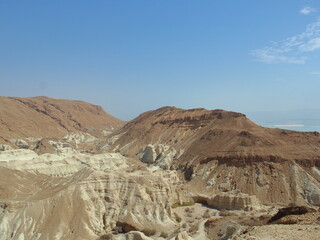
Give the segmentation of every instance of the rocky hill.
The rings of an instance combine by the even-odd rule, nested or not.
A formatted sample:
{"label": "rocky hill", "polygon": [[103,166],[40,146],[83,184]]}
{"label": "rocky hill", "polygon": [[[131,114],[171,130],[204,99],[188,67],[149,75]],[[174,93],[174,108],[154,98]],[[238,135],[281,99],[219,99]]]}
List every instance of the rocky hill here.
{"label": "rocky hill", "polygon": [[319,183],[320,175],[319,169],[320,165],[320,137],[318,132],[298,132],[286,130],[265,128],[257,125],[251,121],[243,114],[218,110],[193,109],[185,110],[172,107],[165,107],[152,111],[146,112],[127,124],[116,132],[102,148],[106,148],[110,151],[116,151],[126,156],[138,159],[146,163],[159,166],[165,169],[177,169],[183,174],[190,187],[190,191],[210,196],[214,194],[226,192],[237,192],[255,196],[264,204],[276,203],[285,205],[290,203],[307,204],[320,204],[320,187]]}
{"label": "rocky hill", "polygon": [[298,132],[286,130],[265,128],[257,125],[246,117],[244,114],[219,110],[213,110],[197,109],[185,110],[172,107],[164,107],[154,111],[146,112],[130,122],[113,134],[120,136],[109,149],[113,150],[117,150],[132,157],[136,157],[147,144],[155,145],[163,144],[184,152],[175,164],[179,166],[210,162],[211,158],[216,158],[228,162],[227,158],[234,162],[239,158],[243,164],[245,160],[259,161],[259,158],[270,159],[304,160],[312,164],[317,164],[317,160],[320,153],[320,135],[316,132]]}
{"label": "rocky hill", "polygon": [[116,129],[123,125],[123,121],[116,118],[107,113],[99,106],[80,101],[65,100],[45,97],[24,98],[18,97],[0,97],[0,142],[4,143],[11,139],[27,138],[34,137],[38,138],[43,137],[49,138],[51,137],[58,138],[75,131],[85,132],[95,136],[101,136],[101,131],[110,131],[110,129]]}
{"label": "rocky hill", "polygon": [[271,234],[276,239],[318,239],[320,218],[320,138],[317,132],[307,133],[264,128],[255,124],[242,114],[220,110],[190,109],[186,110],[170,107],[166,107],[144,113],[125,124],[104,112],[100,107],[77,101],[60,100],[41,97],[37,98],[0,98],[1,133],[5,144],[0,144],[0,238],[4,240],[96,240],[100,239],[129,240],[161,240],[266,239]]}

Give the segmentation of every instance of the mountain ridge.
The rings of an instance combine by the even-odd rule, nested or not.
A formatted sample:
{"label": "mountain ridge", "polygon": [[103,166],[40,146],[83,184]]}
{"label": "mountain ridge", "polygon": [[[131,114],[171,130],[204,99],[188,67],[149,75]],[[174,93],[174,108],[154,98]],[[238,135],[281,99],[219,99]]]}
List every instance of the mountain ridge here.
{"label": "mountain ridge", "polygon": [[[112,118],[99,107],[79,101],[67,101],[43,97],[31,98],[0,98],[0,108],[1,128],[7,130],[8,138],[0,137],[10,144],[0,144],[0,235],[5,239],[80,239],[93,240],[106,238],[119,240],[130,239],[158,239],[205,240],[225,238],[238,234],[241,229],[249,229],[247,224],[265,224],[279,207],[300,205],[315,208],[320,207],[320,137],[318,132],[298,132],[280,129],[264,128],[254,123],[243,114],[221,110],[191,109],[187,110],[173,107],[165,107],[140,114],[136,119],[126,123],[120,122],[116,129]],[[314,222],[320,216],[317,211],[309,222]]]}
{"label": "mountain ridge", "polygon": [[70,132],[78,131],[87,132],[93,135],[99,135],[102,130],[108,130],[118,128],[124,124],[124,122],[105,112],[102,107],[77,100],[76,101],[70,100],[52,98],[40,96],[40,97],[25,98],[23,97],[0,97],[0,127],[1,137],[5,139],[32,137],[61,137]]}
{"label": "mountain ridge", "polygon": [[[173,108],[161,108],[141,115],[113,133],[111,137],[114,141],[108,142],[110,138],[106,142],[107,150],[117,152],[140,161],[166,169],[176,170],[182,174],[191,193],[209,195],[235,191],[250,195],[255,195],[264,204],[320,204],[319,176],[317,169],[320,165],[320,137],[318,132],[298,132],[289,130],[265,128],[254,123],[243,114],[219,110],[212,110],[198,109],[188,110]],[[307,184],[309,190],[301,196],[301,189],[306,189],[302,184]]]}

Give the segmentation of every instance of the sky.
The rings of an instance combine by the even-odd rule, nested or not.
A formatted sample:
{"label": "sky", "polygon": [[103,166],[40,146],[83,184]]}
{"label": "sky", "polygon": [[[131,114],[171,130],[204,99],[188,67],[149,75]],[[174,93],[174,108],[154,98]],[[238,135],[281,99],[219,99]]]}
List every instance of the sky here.
{"label": "sky", "polygon": [[286,112],[309,113],[320,112],[320,1],[316,0],[227,0],[221,1],[205,0],[77,0],[0,0],[0,96],[46,96],[60,98],[81,100],[100,105],[109,113],[123,120],[131,120],[142,112],[169,105],[184,108],[193,108],[222,109],[241,112],[258,119],[259,113],[273,114]]}

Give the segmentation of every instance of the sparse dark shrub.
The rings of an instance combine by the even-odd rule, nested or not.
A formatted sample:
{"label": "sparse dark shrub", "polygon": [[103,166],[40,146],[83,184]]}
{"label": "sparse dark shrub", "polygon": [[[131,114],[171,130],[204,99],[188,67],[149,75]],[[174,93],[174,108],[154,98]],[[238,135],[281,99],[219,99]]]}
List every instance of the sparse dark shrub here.
{"label": "sparse dark shrub", "polygon": [[232,216],[233,214],[227,211],[221,211],[220,210],[219,215],[224,217],[228,216]]}
{"label": "sparse dark shrub", "polygon": [[161,232],[160,237],[165,238],[169,237],[168,236],[168,234],[164,232]]}
{"label": "sparse dark shrub", "polygon": [[175,220],[179,223],[180,223],[182,219],[181,218],[178,214],[175,213],[174,216],[175,214]]}
{"label": "sparse dark shrub", "polygon": [[210,211],[206,211],[203,215],[203,218],[210,218],[211,216],[209,212]]}
{"label": "sparse dark shrub", "polygon": [[154,229],[143,229],[142,232],[147,236],[151,236],[155,234],[156,232],[156,230]]}
{"label": "sparse dark shrub", "polygon": [[195,205],[195,202],[191,201],[190,202],[176,203],[172,205],[172,208],[182,207],[187,206],[191,206]]}
{"label": "sparse dark shrub", "polygon": [[196,233],[197,232],[199,227],[198,224],[195,224],[191,225],[191,226],[188,231],[190,233]]}
{"label": "sparse dark shrub", "polygon": [[106,234],[105,234],[101,236],[100,236],[98,240],[112,240],[113,239],[113,235],[110,233]]}

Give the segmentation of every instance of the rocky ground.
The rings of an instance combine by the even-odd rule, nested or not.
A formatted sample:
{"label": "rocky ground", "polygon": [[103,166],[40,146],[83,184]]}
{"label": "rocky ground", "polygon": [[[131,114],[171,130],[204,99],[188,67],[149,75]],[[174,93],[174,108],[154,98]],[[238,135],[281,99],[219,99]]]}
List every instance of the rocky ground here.
{"label": "rocky ground", "polygon": [[320,228],[319,224],[306,225],[302,225],[296,224],[298,225],[271,225],[255,227],[250,228],[246,229],[244,233],[236,235],[231,239],[238,240],[288,240],[286,239],[299,240],[304,239],[315,240],[319,239],[320,233]]}
{"label": "rocky ground", "polygon": [[38,154],[35,148],[37,139],[33,144],[23,145],[26,139],[19,139],[19,150],[3,144],[0,153],[0,230],[2,239],[117,239],[199,239],[289,239],[317,239],[320,215],[318,211],[313,210],[302,215],[284,215],[272,224],[268,224],[272,216],[276,215],[279,207],[258,204],[243,194],[227,193],[210,198],[206,195],[198,194],[196,190],[191,191],[187,183],[176,170],[163,169],[155,165],[148,165],[117,153],[102,152],[94,154],[81,150],[82,144],[95,144],[95,138],[87,133],[71,133],[57,141],[48,141],[52,153]]}
{"label": "rocky ground", "polygon": [[[0,128],[4,132],[0,144],[0,240],[92,240],[105,239],[128,240],[168,239],[174,240],[253,239],[318,239],[320,216],[320,167],[319,163],[320,139],[318,133],[301,133],[277,129],[271,130],[256,125],[241,114],[220,110],[210,111],[203,109],[186,110],[167,107],[145,113],[116,131],[111,124],[121,127],[124,123],[104,113],[101,108],[84,103],[51,99],[41,97],[36,99],[8,98],[0,99],[9,104],[0,106],[1,119]],[[27,115],[25,122],[12,123],[13,118]],[[9,115],[8,110],[10,105],[21,110]],[[31,125],[39,121],[33,136]],[[88,117],[75,120],[80,113]],[[28,114],[35,111],[35,120]],[[86,119],[91,117],[96,120],[92,122]],[[20,123],[27,128],[17,127]]]}

